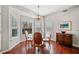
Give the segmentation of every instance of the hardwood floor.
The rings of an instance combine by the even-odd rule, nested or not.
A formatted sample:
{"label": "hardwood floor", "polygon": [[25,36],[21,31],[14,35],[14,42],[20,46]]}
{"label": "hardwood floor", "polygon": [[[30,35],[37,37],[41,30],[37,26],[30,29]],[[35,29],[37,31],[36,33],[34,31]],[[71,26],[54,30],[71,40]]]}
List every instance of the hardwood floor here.
{"label": "hardwood floor", "polygon": [[[44,44],[46,44],[46,46],[47,47],[43,48],[42,47],[41,54],[79,54],[79,48],[71,47],[66,46],[62,45],[61,45],[58,43],[51,41],[50,46],[49,46],[48,42]],[[35,51],[33,47],[32,47],[30,42],[29,41],[26,45],[26,42],[22,42],[16,46],[11,50],[7,52],[6,52],[2,54],[35,54]]]}

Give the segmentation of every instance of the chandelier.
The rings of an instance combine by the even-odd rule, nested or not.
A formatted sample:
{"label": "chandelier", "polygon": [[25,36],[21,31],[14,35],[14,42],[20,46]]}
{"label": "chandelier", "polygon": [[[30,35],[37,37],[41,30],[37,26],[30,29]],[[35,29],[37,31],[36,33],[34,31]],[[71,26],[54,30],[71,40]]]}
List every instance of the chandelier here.
{"label": "chandelier", "polygon": [[37,20],[41,20],[42,18],[43,17],[39,15],[39,7],[41,6],[37,6],[38,9],[38,13],[36,18]]}

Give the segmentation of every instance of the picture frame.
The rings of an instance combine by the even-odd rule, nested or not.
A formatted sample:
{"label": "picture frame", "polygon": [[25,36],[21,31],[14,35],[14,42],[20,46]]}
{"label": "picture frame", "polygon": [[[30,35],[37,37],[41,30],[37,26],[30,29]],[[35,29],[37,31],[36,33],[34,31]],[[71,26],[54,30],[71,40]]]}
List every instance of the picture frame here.
{"label": "picture frame", "polygon": [[63,31],[70,31],[72,28],[72,21],[64,21],[60,23],[59,26],[60,30]]}

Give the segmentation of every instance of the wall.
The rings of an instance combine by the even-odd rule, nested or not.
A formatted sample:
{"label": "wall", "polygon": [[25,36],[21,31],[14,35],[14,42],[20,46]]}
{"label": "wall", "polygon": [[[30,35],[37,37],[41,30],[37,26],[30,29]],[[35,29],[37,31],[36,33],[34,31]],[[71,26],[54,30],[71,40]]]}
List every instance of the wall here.
{"label": "wall", "polygon": [[[20,42],[20,16],[17,14],[19,14],[15,8],[9,7],[9,48],[13,47],[14,46],[19,42]],[[18,33],[16,37],[12,37],[12,29],[15,27],[13,26],[12,25],[12,17],[14,18],[13,21],[15,18],[17,23],[16,27],[18,28],[16,28]]]}
{"label": "wall", "polygon": [[[21,24],[20,26],[21,20],[21,15],[27,16],[30,17],[30,14],[32,18],[32,15],[29,13],[25,12],[22,10],[20,10],[14,7],[7,5],[2,5],[1,10],[2,10],[1,13],[2,11],[1,16],[1,20],[2,18],[0,25],[1,23],[1,27],[2,31],[1,32],[2,36],[1,39],[2,37],[1,44],[1,49],[2,51],[12,48],[16,45],[21,41]],[[16,18],[17,20],[16,19],[17,23],[18,35],[16,37],[12,37],[12,27],[13,29],[12,24],[12,16]]]}
{"label": "wall", "polygon": [[0,7],[0,51],[1,49],[1,5]]}
{"label": "wall", "polygon": [[9,6],[5,5],[7,6],[3,5],[0,7],[2,7],[1,10],[2,14],[1,12],[1,20],[2,18],[1,23],[1,29],[2,29],[1,33],[2,37],[1,44],[1,50],[7,50],[9,47],[9,20],[8,22],[9,16]]}
{"label": "wall", "polygon": [[[52,32],[53,32],[52,35],[54,41],[56,41],[56,33],[58,32],[62,32],[59,30],[59,26],[60,22],[65,21],[72,21],[72,30],[71,31],[67,31],[67,33],[72,33],[73,35],[73,45],[79,47],[79,6],[75,6],[73,7],[67,10],[69,11],[65,12],[61,12],[63,11],[56,12],[46,16],[45,19],[46,20],[50,20],[48,21],[52,20],[52,25],[53,23],[52,29],[53,27]],[[49,24],[49,23],[48,22],[48,24]]]}
{"label": "wall", "polygon": [[[27,16],[26,19],[29,20],[33,20],[33,18],[30,18],[33,16],[29,13],[29,14],[22,11],[11,6],[9,8],[9,26],[10,24],[9,29],[10,29],[9,32],[10,36],[9,34],[9,42],[10,40],[9,45],[10,48],[14,46],[19,43],[22,39],[22,35],[20,34],[22,34],[21,21],[26,20],[21,18],[23,17],[21,16]],[[11,17],[14,16],[17,20],[18,24],[17,22],[18,27],[17,25],[18,29],[18,36],[17,37],[13,37],[11,36],[12,32],[11,19],[12,21]],[[31,17],[29,16],[31,15]]]}

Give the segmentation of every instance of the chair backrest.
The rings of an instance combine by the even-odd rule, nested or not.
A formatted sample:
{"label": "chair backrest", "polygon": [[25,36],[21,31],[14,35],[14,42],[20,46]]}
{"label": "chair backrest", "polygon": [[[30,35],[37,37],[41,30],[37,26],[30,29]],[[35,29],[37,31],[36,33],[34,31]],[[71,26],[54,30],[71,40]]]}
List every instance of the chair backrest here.
{"label": "chair backrest", "polygon": [[42,34],[39,32],[35,32],[34,35],[34,44],[42,44],[42,39],[43,41],[42,37]]}

